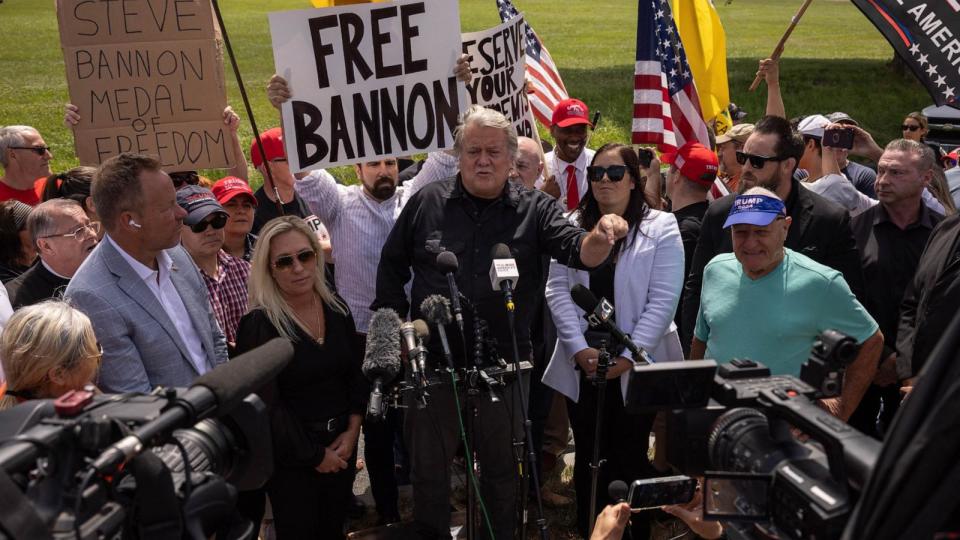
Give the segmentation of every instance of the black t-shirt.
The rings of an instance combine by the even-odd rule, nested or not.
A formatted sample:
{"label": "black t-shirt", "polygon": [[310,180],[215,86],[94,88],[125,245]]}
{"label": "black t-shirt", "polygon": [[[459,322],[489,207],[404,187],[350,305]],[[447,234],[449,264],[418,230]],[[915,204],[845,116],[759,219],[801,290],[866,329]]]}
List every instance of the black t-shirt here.
{"label": "black t-shirt", "polygon": [[294,193],[294,198],[283,205],[283,214],[279,212],[277,204],[268,198],[263,186],[254,193],[258,204],[255,214],[251,234],[258,235],[261,228],[269,221],[282,215],[293,215],[304,219],[312,214],[306,202],[296,193]]}

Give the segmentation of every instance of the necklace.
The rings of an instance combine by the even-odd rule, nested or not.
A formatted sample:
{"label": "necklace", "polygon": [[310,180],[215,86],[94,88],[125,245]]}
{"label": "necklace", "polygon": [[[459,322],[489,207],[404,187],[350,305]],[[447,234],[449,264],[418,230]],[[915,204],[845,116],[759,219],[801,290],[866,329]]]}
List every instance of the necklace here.
{"label": "necklace", "polygon": [[313,296],[316,314],[317,332],[315,341],[319,346],[324,344],[323,328],[322,318],[322,306],[319,305],[319,303],[316,293]]}

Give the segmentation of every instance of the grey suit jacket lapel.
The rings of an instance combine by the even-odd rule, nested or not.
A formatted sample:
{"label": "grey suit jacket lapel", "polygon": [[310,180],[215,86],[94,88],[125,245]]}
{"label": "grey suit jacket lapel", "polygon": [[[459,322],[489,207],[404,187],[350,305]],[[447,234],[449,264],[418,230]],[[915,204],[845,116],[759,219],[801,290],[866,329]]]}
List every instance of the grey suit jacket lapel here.
{"label": "grey suit jacket lapel", "polygon": [[105,263],[112,273],[118,277],[118,285],[129,297],[140,305],[150,316],[156,320],[174,342],[187,365],[197,374],[196,368],[190,360],[190,354],[174,324],[154,294],[136,272],[110,242],[106,241],[103,246],[103,255]]}

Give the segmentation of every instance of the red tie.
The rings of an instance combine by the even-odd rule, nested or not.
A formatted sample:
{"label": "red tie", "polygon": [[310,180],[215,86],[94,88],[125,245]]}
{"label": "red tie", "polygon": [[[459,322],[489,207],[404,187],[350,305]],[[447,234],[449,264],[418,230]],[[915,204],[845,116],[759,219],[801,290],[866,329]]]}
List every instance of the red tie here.
{"label": "red tie", "polygon": [[580,198],[578,192],[578,185],[576,175],[576,168],[572,165],[568,165],[566,169],[567,175],[567,192],[566,196],[567,200],[567,210],[573,210],[578,206]]}

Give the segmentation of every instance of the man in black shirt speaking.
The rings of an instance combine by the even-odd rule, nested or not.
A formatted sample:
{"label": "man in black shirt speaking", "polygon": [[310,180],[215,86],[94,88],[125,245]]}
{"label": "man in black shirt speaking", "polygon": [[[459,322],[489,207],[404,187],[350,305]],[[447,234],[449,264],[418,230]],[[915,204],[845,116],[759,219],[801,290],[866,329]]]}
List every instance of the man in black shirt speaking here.
{"label": "man in black shirt speaking", "polygon": [[[445,251],[455,254],[460,266],[455,279],[460,292],[474,307],[478,316],[489,324],[490,336],[497,341],[498,355],[509,362],[514,358],[503,296],[491,287],[488,271],[492,261],[491,250],[497,242],[508,245],[520,272],[514,289],[516,331],[521,361],[531,358],[530,327],[532,312],[541,299],[545,278],[541,257],[542,253],[577,268],[593,268],[606,261],[615,242],[626,235],[627,223],[617,215],[604,216],[593,231],[586,232],[569,223],[554,199],[537,190],[524,190],[507,181],[517,153],[517,137],[509,121],[501,113],[474,105],[464,112],[454,138],[461,172],[457,177],[425,187],[408,202],[384,245],[377,275],[377,294],[371,309],[388,307],[412,319],[421,317],[420,304],[430,294],[451,295],[444,271],[436,263],[438,254]],[[431,387],[428,407],[408,409],[404,431],[411,459],[415,522],[420,535],[430,538],[449,538],[449,468],[457,448],[459,431],[453,387],[447,383]],[[484,392],[476,402],[475,444],[482,467],[481,494],[493,531],[484,525],[484,532],[498,538],[512,538],[515,529],[516,469],[512,442],[519,439],[521,415],[517,384],[510,383],[502,392],[502,400],[494,404]],[[446,328],[456,366],[465,365],[464,351],[473,351],[472,310],[464,309],[465,344],[454,324]],[[443,364],[438,339],[430,342],[430,354],[434,367]],[[403,288],[413,272],[410,300]]]}

